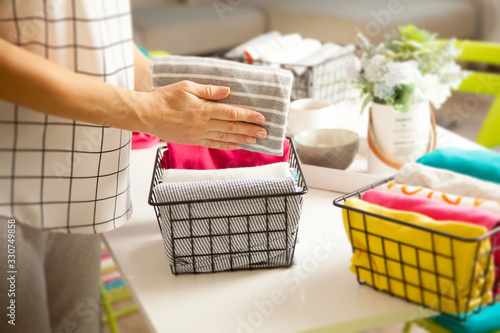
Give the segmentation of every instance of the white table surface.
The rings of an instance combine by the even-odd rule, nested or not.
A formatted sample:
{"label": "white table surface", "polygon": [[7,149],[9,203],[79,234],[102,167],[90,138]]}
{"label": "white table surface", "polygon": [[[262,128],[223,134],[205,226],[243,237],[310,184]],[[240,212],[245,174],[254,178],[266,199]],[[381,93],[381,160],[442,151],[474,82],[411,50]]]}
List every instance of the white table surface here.
{"label": "white table surface", "polygon": [[[131,152],[131,189],[134,211],[131,221],[117,230],[104,234],[105,241],[151,331],[172,333],[183,332],[235,332],[242,333],[265,332],[351,332],[393,324],[430,315],[419,307],[364,286],[358,285],[355,275],[350,272],[351,247],[347,239],[341,217],[341,210],[332,205],[332,201],[342,194],[311,188],[306,196],[299,231],[300,243],[296,244],[295,259],[297,264],[287,269],[256,270],[193,275],[192,274],[173,276],[164,253],[162,240],[153,208],[147,204],[147,200],[155,154],[155,148]],[[440,140],[448,145],[467,147],[477,147],[473,143],[447,131],[440,129]]]}

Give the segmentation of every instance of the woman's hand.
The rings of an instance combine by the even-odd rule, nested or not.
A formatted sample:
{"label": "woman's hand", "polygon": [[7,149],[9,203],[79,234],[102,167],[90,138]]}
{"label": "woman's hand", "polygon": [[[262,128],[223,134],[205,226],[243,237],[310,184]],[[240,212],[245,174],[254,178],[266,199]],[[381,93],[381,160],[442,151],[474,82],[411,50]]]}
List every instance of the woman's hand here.
{"label": "woman's hand", "polygon": [[250,123],[260,124],[265,121],[264,116],[255,111],[220,103],[212,102],[226,98],[229,94],[229,88],[216,86],[202,85],[189,81],[183,81],[178,83],[160,88],[151,93],[147,93],[146,106],[139,114],[146,132],[169,142],[202,146],[221,149],[237,149],[237,143],[246,144],[254,144],[257,138],[263,139],[267,135],[265,129]]}

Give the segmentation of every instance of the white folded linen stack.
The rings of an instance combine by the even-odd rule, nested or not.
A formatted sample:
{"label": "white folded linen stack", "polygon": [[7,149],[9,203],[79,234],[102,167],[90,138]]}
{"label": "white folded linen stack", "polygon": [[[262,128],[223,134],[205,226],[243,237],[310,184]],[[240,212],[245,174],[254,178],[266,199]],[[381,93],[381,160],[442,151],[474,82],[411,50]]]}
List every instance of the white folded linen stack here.
{"label": "white folded linen stack", "polygon": [[269,62],[275,64],[288,64],[293,65],[302,64],[301,62],[307,61],[312,55],[322,48],[322,44],[318,40],[312,39],[303,39],[300,43],[281,49],[269,54],[263,56],[261,60]]}
{"label": "white folded linen stack", "polygon": [[212,170],[197,170],[169,169],[165,170],[164,169],[162,183],[186,182],[214,181],[237,180],[264,179],[289,177],[291,174],[288,162],[281,162],[255,167],[248,167]]}
{"label": "white folded linen stack", "polygon": [[242,44],[237,46],[226,53],[225,56],[228,58],[235,58],[242,57],[244,54],[245,49],[249,47],[268,42],[268,41],[278,39],[276,38],[282,37],[280,33],[276,31],[271,31],[271,32],[264,34],[258,36]]}
{"label": "white folded linen stack", "polygon": [[304,39],[298,34],[281,35],[279,32],[273,31],[266,34],[261,35],[251,40],[232,49],[225,54],[225,58],[246,58],[248,62],[259,60],[275,64],[288,65],[296,65],[296,74],[301,75],[308,66],[317,66],[322,64],[329,60],[340,58],[345,55],[352,55],[353,58],[331,63],[328,69],[338,69],[347,66],[353,67],[347,70],[352,73],[359,73],[360,67],[359,60],[353,53],[356,47],[352,44],[344,46],[332,43],[322,43],[318,40],[309,38]]}

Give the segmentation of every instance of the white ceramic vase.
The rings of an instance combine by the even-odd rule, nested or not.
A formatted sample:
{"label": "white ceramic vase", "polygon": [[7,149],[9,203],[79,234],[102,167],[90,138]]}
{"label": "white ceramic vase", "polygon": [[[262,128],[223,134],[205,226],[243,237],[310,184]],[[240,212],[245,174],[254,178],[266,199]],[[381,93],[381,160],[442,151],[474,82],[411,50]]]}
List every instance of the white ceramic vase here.
{"label": "white ceramic vase", "polygon": [[[429,102],[421,102],[411,106],[410,110],[406,113],[395,111],[392,106],[384,105],[376,103],[372,103],[370,118],[370,133],[371,139],[378,149],[378,154],[375,153],[373,149],[370,149],[368,159],[368,169],[369,173],[384,175],[393,175],[398,170],[393,166],[389,166],[384,159],[400,163],[415,161],[427,152],[431,143],[432,135],[431,108]],[[383,158],[379,158],[381,154]]]}

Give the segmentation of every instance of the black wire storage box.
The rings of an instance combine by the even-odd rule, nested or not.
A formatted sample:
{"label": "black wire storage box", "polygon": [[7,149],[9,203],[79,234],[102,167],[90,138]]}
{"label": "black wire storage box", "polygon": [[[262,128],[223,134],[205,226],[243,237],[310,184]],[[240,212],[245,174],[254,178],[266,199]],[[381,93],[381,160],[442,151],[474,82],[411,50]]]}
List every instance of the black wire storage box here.
{"label": "black wire storage box", "polygon": [[[463,322],[468,318],[480,312],[486,307],[500,302],[500,262],[493,257],[500,254],[497,239],[500,235],[500,226],[478,237],[466,238],[388,217],[346,205],[346,201],[351,198],[361,199],[363,193],[391,181],[394,177],[390,177],[333,200],[333,205],[343,209],[344,225],[352,246],[353,262],[351,269],[356,275],[359,284],[369,286],[375,289],[435,311]],[[466,248],[473,254],[469,263],[463,261],[459,263],[471,271],[470,278],[464,283],[458,283],[460,272],[457,263],[462,258],[457,250]],[[399,238],[398,233],[390,233],[379,231],[383,228],[388,229],[392,226],[406,229],[420,239],[410,242]],[[362,265],[360,260],[353,260],[357,257],[367,258]],[[445,273],[445,267],[450,268],[450,273]],[[353,240],[362,239],[361,243]],[[427,248],[424,244],[430,244]]]}
{"label": "black wire storage box", "polygon": [[[346,100],[354,100],[359,98],[360,92],[357,88],[354,88],[350,78],[357,73],[348,73],[349,63],[352,69],[358,66],[354,63],[360,61],[356,57],[356,48],[349,52],[345,52],[340,55],[332,57],[319,64],[312,66],[308,66],[297,64],[282,64],[259,60],[252,60],[251,63],[258,66],[269,66],[278,67],[292,71],[294,78],[291,96],[292,101],[305,98],[312,98],[328,100],[332,103],[337,103]],[[238,62],[247,63],[246,57],[230,57],[220,56],[221,59],[229,60]],[[341,65],[337,63],[343,61]]]}
{"label": "black wire storage box", "polygon": [[[290,138],[288,162],[290,168],[296,170],[296,190],[292,192],[268,195],[254,196],[228,197],[220,199],[196,200],[169,202],[161,201],[154,188],[160,184],[164,170],[161,164],[162,158],[168,147],[160,147],[157,152],[148,203],[154,207],[164,244],[164,248],[173,274],[196,273],[209,273],[223,271],[246,270],[266,268],[288,267],[292,265],[298,229],[298,224],[304,196],[308,189],[293,142]],[[204,205],[205,216],[193,216],[192,212]],[[227,210],[228,206],[245,207],[240,210]],[[186,213],[180,218],[174,214],[180,210]],[[185,230],[183,234],[176,232],[181,229]],[[291,220],[297,222],[294,226]]]}

